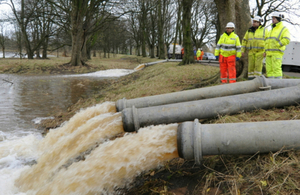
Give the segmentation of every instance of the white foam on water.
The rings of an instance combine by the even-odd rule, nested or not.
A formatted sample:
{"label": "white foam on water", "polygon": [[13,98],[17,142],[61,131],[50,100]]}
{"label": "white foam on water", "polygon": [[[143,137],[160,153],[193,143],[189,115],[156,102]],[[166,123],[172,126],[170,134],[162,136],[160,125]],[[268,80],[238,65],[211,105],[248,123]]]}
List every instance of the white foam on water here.
{"label": "white foam on water", "polygon": [[107,70],[99,71],[91,73],[82,74],[70,75],[65,75],[62,77],[86,77],[84,76],[89,77],[119,77],[127,75],[132,73],[136,71],[135,70],[127,69],[109,69]]}
{"label": "white foam on water", "polygon": [[20,175],[24,170],[32,168],[29,166],[36,162],[40,154],[37,151],[37,146],[42,137],[35,134],[27,135],[23,137],[13,136],[2,131],[1,134],[4,138],[0,143],[0,195],[24,195],[27,193],[20,192],[18,188],[14,185],[15,181]]}
{"label": "white foam on water", "polygon": [[41,122],[41,121],[49,119],[54,119],[54,117],[38,117],[34,119],[31,121],[35,123],[33,124],[40,124]]}

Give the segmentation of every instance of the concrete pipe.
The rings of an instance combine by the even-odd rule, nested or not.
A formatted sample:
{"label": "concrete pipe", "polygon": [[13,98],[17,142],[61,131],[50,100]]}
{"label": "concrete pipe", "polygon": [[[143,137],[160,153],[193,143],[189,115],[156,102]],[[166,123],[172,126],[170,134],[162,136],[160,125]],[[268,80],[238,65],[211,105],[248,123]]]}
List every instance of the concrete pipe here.
{"label": "concrete pipe", "polygon": [[186,122],[182,123],[178,126],[177,139],[177,144],[179,156],[187,160],[191,160],[194,159],[197,164],[200,164],[203,156],[208,155],[235,154],[241,155],[246,154],[254,154],[258,152],[263,153],[280,151],[284,146],[284,149],[300,149],[300,128],[299,130],[300,120],[280,121],[255,122],[249,123],[238,123],[216,124],[200,124],[196,118],[193,122]]}
{"label": "concrete pipe", "polygon": [[165,105],[141,108],[127,108],[122,111],[123,126],[125,131],[133,131],[137,130],[141,127],[152,125],[175,123],[194,120],[196,118],[200,119],[211,118],[221,115],[232,114],[244,111],[249,111],[261,108],[265,109],[273,107],[280,107],[294,105],[300,102],[300,84],[298,86],[252,93],[221,97],[202,100],[185,102]]}
{"label": "concrete pipe", "polygon": [[134,106],[138,108],[148,107],[182,102],[191,101],[219,97],[240,94],[254,92],[261,90],[270,89],[275,89],[293,86],[300,84],[300,79],[267,79],[263,76],[261,76],[249,81],[239,82],[226,85],[221,85],[190,90],[171,93],[158,95],[139,98],[131,99],[128,100],[124,98],[117,101],[116,104],[117,111],[121,111],[126,108],[130,108]]}

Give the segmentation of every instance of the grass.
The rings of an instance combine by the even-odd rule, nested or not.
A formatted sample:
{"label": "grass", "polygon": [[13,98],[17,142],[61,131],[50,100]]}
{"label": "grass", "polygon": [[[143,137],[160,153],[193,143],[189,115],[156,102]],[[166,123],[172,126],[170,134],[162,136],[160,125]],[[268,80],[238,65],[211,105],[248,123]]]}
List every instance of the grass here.
{"label": "grass", "polygon": [[145,58],[134,56],[120,55],[116,55],[111,55],[110,54],[111,58],[106,58],[92,57],[92,59],[87,62],[88,66],[73,66],[65,65],[70,61],[71,57],[50,57],[47,59],[30,59],[8,58],[0,58],[0,73],[19,74],[53,74],[84,73],[93,72],[99,70],[111,69],[120,68],[129,69],[133,69],[139,64],[152,62],[158,59]]}
{"label": "grass", "polygon": [[[165,163],[163,167],[141,174],[132,185],[130,189],[117,189],[122,194],[134,195],[147,194],[177,195],[182,194],[196,195],[200,194],[209,195],[235,195],[278,194],[282,195],[289,194],[300,194],[300,151],[286,150],[283,149],[275,153],[246,155],[228,155],[206,156],[201,165],[195,165],[194,161],[188,161],[178,158]],[[214,67],[197,64],[193,64],[184,66],[178,66],[179,63],[169,62],[148,66],[142,70],[115,80],[108,80],[106,85],[93,98],[85,99],[81,99],[75,104],[67,110],[56,114],[55,120],[44,121],[45,128],[54,128],[74,115],[79,109],[91,106],[95,104],[107,101],[116,101],[124,97],[128,99],[172,92],[190,89],[200,86],[204,80],[219,72],[218,68]],[[207,124],[247,122],[284,120],[300,120],[300,106],[287,106],[283,108],[259,109],[249,112],[240,112],[240,114],[219,116],[219,117],[202,121]],[[70,58],[61,58],[49,60],[0,60],[0,71],[5,72],[15,72],[21,65],[24,69],[18,72],[32,74],[36,72],[43,74],[54,72],[61,73],[61,64],[68,62]],[[95,70],[119,68],[132,69],[143,63],[154,61],[155,59],[118,55],[111,58],[94,58],[88,62],[93,69],[86,69],[83,67],[78,67],[77,71],[80,72]],[[48,67],[53,67],[43,71],[43,66]],[[218,85],[218,82],[213,85]]]}

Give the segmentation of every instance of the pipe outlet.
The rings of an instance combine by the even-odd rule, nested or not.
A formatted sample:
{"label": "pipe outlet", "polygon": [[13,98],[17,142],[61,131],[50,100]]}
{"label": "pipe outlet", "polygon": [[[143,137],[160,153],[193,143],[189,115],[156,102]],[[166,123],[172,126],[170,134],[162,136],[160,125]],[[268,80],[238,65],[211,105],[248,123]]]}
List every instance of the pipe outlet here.
{"label": "pipe outlet", "polygon": [[260,153],[276,152],[283,148],[286,149],[293,149],[300,150],[300,129],[299,131],[300,120],[274,121],[261,122],[243,123],[212,124],[200,124],[197,118],[193,122],[186,122],[182,123],[178,126],[177,141],[179,156],[187,160],[192,160],[194,159],[197,164],[200,164],[203,156],[210,155],[219,155],[223,154],[232,155],[242,155]]}

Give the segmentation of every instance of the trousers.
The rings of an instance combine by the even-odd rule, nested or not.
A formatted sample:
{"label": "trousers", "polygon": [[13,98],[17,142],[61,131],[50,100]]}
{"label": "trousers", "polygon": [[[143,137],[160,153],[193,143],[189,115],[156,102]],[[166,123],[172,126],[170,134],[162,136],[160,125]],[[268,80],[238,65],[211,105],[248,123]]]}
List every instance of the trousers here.
{"label": "trousers", "polygon": [[236,57],[235,55],[227,57],[225,57],[221,55],[219,55],[220,71],[220,79],[222,83],[227,83],[229,79],[229,83],[235,83],[236,81]]}
{"label": "trousers", "polygon": [[254,52],[250,51],[248,55],[248,77],[249,79],[253,79],[256,76],[261,76],[262,74],[263,60],[264,58],[263,53],[264,55],[264,51],[258,52]]}

